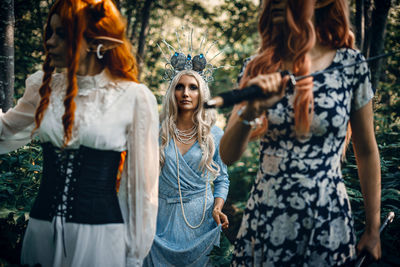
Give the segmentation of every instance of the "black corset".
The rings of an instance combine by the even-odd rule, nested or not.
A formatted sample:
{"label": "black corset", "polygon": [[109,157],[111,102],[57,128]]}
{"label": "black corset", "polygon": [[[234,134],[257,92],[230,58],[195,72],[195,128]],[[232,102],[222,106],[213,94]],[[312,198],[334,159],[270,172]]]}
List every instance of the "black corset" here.
{"label": "black corset", "polygon": [[55,147],[49,143],[42,144],[43,150],[43,174],[39,192],[31,211],[30,216],[34,218],[48,221],[52,221],[54,216],[60,216],[64,217],[66,222],[93,224],[124,223],[122,217],[116,192],[116,180],[121,153],[116,151],[107,151],[94,149],[82,146],[78,149],[62,149]]}

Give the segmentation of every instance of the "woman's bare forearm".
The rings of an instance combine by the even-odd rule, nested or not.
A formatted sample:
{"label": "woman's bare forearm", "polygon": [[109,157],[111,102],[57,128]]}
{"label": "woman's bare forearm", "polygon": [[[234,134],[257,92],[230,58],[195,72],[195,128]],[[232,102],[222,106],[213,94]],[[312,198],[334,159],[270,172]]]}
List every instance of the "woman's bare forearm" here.
{"label": "woman's bare forearm", "polygon": [[[366,231],[379,231],[380,223],[380,216],[381,194],[381,182],[380,163],[378,150],[377,148],[367,153],[356,153],[356,157],[361,188],[364,200],[365,211],[366,217]],[[354,151],[357,151],[356,147]]]}
{"label": "woman's bare forearm", "polygon": [[380,223],[381,184],[380,162],[379,153],[374,133],[372,106],[371,102],[353,114],[351,121],[353,145],[357,162],[359,178],[364,201],[366,216],[366,230],[375,232],[379,231]]}
{"label": "woman's bare forearm", "polygon": [[[227,165],[232,165],[235,161],[239,160],[241,156],[245,150],[250,139],[251,127],[242,123],[238,118],[238,116],[234,113],[235,115],[231,116],[226,129],[220,143],[220,155],[223,162]],[[237,108],[232,111],[236,112]]]}
{"label": "woman's bare forearm", "polygon": [[213,209],[219,209],[217,210],[222,211],[224,204],[224,199],[220,197],[216,197],[214,200],[214,205]]}

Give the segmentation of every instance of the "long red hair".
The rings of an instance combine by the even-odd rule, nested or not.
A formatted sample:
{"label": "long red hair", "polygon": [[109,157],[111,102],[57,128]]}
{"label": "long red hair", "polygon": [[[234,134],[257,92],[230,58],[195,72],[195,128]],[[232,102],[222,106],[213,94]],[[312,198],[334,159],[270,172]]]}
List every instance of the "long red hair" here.
{"label": "long red hair", "polygon": [[65,113],[62,118],[64,130],[64,146],[66,146],[71,138],[76,105],[74,99],[78,92],[76,75],[79,65],[81,43],[84,37],[88,42],[98,36],[106,36],[122,40],[123,44],[106,51],[102,60],[103,65],[114,78],[128,80],[137,82],[137,76],[138,70],[135,58],[131,52],[131,46],[125,36],[126,24],[112,0],[57,0],[50,10],[45,29],[44,42],[46,57],[43,67],[44,74],[42,84],[39,90],[41,98],[40,102],[35,114],[36,129],[40,127],[41,121],[45,112],[48,107],[51,90],[50,84],[54,67],[51,66],[46,42],[50,36],[50,22],[52,15],[56,14],[60,16],[62,23],[65,27],[67,47],[67,75],[68,83],[64,100]]}
{"label": "long red hair", "polygon": [[[310,73],[310,60],[307,55],[316,42],[333,48],[350,47],[354,47],[354,38],[350,30],[348,15],[348,7],[345,0],[337,0],[326,6],[315,10],[315,0],[286,0],[282,1],[270,0],[265,0],[258,27],[261,38],[261,44],[257,55],[248,63],[243,77],[240,82],[240,87],[243,88],[250,79],[260,74],[266,74],[282,70],[285,66],[285,62],[292,62],[292,71],[295,76],[306,75]],[[309,130],[313,114],[313,84],[312,79],[304,79],[297,83],[295,89],[294,109],[295,129],[297,134],[301,135],[306,134]],[[264,133],[267,129],[267,122],[264,118],[264,126],[252,132],[252,137],[257,137]],[[313,16],[315,16],[315,27],[313,21]]]}

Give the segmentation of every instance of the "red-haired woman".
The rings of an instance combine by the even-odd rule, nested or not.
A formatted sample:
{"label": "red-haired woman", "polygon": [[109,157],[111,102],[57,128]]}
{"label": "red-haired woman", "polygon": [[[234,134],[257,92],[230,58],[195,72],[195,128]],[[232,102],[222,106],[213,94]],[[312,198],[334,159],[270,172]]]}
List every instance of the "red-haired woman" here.
{"label": "red-haired woman", "polygon": [[[22,264],[48,266],[141,266],[142,261],[150,249],[155,231],[156,216],[158,204],[158,116],[155,98],[146,86],[138,83],[136,62],[130,51],[130,45],[125,38],[125,23],[112,0],[57,0],[50,11],[45,31],[46,58],[41,71],[36,72],[27,79],[25,93],[15,108],[0,116],[0,150],[4,153],[29,141],[31,135],[24,136],[24,132],[31,125],[35,126],[34,134],[38,136],[43,145],[43,174],[39,192],[31,211],[28,227],[25,234],[21,258]],[[121,171],[124,155],[123,151],[127,152],[117,195],[117,172]],[[65,71],[53,72],[64,67]]]}
{"label": "red-haired woman", "polygon": [[[259,23],[261,46],[257,54],[247,64],[240,82],[241,88],[255,83],[272,94],[272,98],[245,103],[235,108],[220,144],[220,152],[223,162],[230,164],[239,159],[250,138],[262,134],[260,145],[260,168],[248,202],[237,238],[232,266],[322,266],[351,265],[356,257],[356,241],[348,198],[340,170],[340,159],[344,149],[348,122],[351,126],[353,142],[366,212],[366,228],[357,247],[359,251],[366,250],[378,259],[381,253],[379,233],[380,219],[380,169],[379,154],[374,134],[371,100],[373,96],[367,63],[356,66],[318,75],[298,82],[294,88],[286,88],[287,76],[283,79],[276,72],[280,70],[289,70],[298,76],[363,60],[363,56],[353,48],[353,35],[349,28],[347,0],[293,0],[279,1],[265,1]],[[250,122],[263,113],[264,122],[261,130],[251,131]]]}

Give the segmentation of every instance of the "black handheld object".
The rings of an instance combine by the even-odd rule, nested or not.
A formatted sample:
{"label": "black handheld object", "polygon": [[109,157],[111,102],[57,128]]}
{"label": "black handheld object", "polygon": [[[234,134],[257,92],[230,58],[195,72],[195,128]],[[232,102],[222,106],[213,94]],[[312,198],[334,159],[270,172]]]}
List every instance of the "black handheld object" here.
{"label": "black handheld object", "polygon": [[[261,88],[257,86],[252,86],[241,89],[243,90],[236,89],[231,91],[225,92],[210,100],[203,104],[205,108],[227,107],[241,102],[247,100],[258,98],[267,98],[271,96],[268,94],[264,94]],[[295,76],[286,70],[280,72],[282,78],[288,74],[290,78],[289,82],[289,86],[294,87],[297,81],[310,77],[314,77],[323,73],[328,73],[350,67],[358,65],[362,63],[376,60],[380,58],[387,57],[395,54],[400,53],[400,50],[396,50],[391,52],[372,57],[367,59],[354,62],[350,64],[338,66],[327,69],[302,76]]]}
{"label": "black handheld object", "polygon": [[[219,94],[218,96],[204,103],[204,108],[228,107],[239,103],[243,101],[246,101],[254,99],[258,99],[269,98],[272,94],[267,94],[263,92],[262,88],[256,85],[252,85],[241,89],[236,89]],[[290,82],[289,86],[294,86],[296,82],[293,75],[286,71],[280,72],[282,78],[283,76],[290,75]]]}
{"label": "black handheld object", "polygon": [[[223,99],[223,104],[218,106],[221,107],[229,107],[246,100],[250,100],[256,98],[267,98],[268,96],[269,95],[263,93],[263,91],[260,87],[256,85],[251,85],[253,86],[246,87],[242,89],[235,89],[230,91],[224,92],[218,95],[220,97]],[[212,102],[212,100],[208,101],[209,102],[204,103],[204,107],[207,108],[215,108],[217,105]]]}
{"label": "black handheld object", "polygon": [[[384,222],[379,229],[380,233],[385,229],[385,227],[393,221],[395,215],[394,212],[390,211]],[[365,251],[364,251],[358,256],[357,261],[355,265],[357,267],[361,267],[365,260],[367,256],[367,252]]]}

